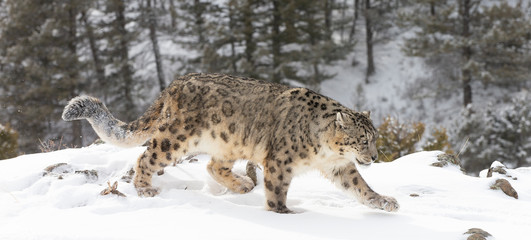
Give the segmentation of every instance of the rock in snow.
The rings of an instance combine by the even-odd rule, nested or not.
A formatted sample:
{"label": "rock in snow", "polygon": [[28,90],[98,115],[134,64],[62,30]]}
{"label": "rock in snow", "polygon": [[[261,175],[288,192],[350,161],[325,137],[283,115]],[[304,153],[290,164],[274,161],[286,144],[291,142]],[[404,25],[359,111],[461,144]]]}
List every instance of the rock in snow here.
{"label": "rock in snow", "polygon": [[506,195],[516,198],[514,199],[518,199],[518,195],[516,191],[509,182],[505,179],[497,179],[493,185],[491,185],[491,189],[496,189],[494,190],[501,189]]}
{"label": "rock in snow", "polygon": [[487,240],[485,239],[489,237],[492,235],[487,232],[479,228],[472,228],[465,232],[465,236],[467,234],[469,234],[469,237],[466,239],[469,240]]}

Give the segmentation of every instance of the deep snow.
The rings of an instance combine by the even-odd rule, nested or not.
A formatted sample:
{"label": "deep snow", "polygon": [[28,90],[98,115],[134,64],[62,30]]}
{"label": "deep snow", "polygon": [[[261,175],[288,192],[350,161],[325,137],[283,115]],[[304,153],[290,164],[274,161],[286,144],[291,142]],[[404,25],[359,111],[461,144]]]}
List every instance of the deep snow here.
{"label": "deep snow", "polygon": [[[143,147],[126,149],[104,144],[80,149],[69,149],[48,153],[28,155],[0,162],[0,239],[285,239],[467,239],[464,234],[469,228],[478,227],[490,232],[496,239],[528,239],[531,225],[531,168],[522,168],[508,171],[518,180],[508,179],[519,194],[519,200],[488,188],[498,176],[491,178],[478,178],[465,175],[455,166],[440,168],[430,166],[441,152],[421,152],[403,157],[391,163],[377,163],[359,170],[372,188],[379,193],[396,197],[402,208],[396,213],[390,213],[365,207],[315,172],[309,173],[294,179],[288,195],[288,207],[298,213],[284,215],[266,211],[263,206],[265,201],[262,180],[252,192],[242,195],[233,193],[216,183],[205,171],[209,156],[198,156],[199,162],[186,161],[176,166],[167,167],[164,175],[154,177],[154,185],[161,188],[161,195],[151,198],[138,197],[132,184],[120,179],[134,164],[138,155],[144,151]],[[113,195],[103,196],[99,194],[108,184],[118,180],[118,190],[128,196],[124,198]],[[68,163],[47,175],[43,177],[44,168],[57,163]],[[97,170],[98,178],[73,173],[77,170]],[[245,161],[236,165],[236,171],[244,173]]]}

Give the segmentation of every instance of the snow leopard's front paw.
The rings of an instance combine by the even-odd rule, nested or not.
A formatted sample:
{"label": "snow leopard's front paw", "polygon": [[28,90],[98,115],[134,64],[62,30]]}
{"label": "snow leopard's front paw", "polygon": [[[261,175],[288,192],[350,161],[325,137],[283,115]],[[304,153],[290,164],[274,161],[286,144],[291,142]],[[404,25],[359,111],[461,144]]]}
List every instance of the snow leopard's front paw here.
{"label": "snow leopard's front paw", "polygon": [[376,195],[368,199],[367,206],[371,207],[372,208],[384,210],[388,212],[397,212],[400,207],[396,199],[392,197],[384,196],[380,195]]}
{"label": "snow leopard's front paw", "polygon": [[160,189],[159,188],[151,187],[138,187],[136,188],[138,195],[138,196],[143,197],[153,197],[159,194],[160,193]]}
{"label": "snow leopard's front paw", "polygon": [[235,178],[233,182],[229,187],[231,187],[229,189],[234,192],[243,194],[246,193],[250,192],[255,186],[255,185],[251,178],[244,176],[235,175]]}

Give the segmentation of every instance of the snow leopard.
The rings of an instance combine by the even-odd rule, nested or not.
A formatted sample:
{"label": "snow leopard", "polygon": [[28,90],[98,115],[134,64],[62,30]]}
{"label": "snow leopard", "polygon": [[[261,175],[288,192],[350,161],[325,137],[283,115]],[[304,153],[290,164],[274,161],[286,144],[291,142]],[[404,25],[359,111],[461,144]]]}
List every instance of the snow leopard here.
{"label": "snow leopard", "polygon": [[101,139],[111,144],[126,147],[138,146],[147,143],[147,149],[137,160],[134,168],[135,174],[133,182],[139,196],[151,197],[159,193],[160,189],[152,185],[152,178],[155,173],[187,154],[202,153],[210,155],[211,159],[207,166],[207,171],[213,179],[234,193],[248,193],[256,186],[248,176],[235,173],[232,169],[236,161],[245,160],[263,167],[265,198],[265,209],[279,213],[292,213],[286,204],[289,186],[294,177],[311,170],[317,170],[343,190],[353,195],[360,203],[372,208],[393,212],[400,208],[396,198],[381,195],[372,190],[360,174],[356,165],[370,165],[378,156],[376,145],[378,133],[370,118],[370,112],[358,112],[345,107],[337,101],[306,88],[296,88],[249,78],[220,74],[194,73],[179,77],[165,89],[143,115],[136,120],[126,123],[116,119],[101,101],[89,96],[74,97],[65,107],[62,117],[65,121],[86,119]]}

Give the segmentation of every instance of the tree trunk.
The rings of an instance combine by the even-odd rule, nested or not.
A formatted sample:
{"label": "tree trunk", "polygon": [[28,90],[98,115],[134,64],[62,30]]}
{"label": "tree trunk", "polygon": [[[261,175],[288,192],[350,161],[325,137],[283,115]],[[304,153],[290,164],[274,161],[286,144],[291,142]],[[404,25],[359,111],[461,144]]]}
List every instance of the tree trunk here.
{"label": "tree trunk", "polygon": [[157,36],[157,30],[156,32],[157,24],[156,18],[151,2],[153,0],[147,0],[148,16],[148,21],[151,43],[152,41],[153,53],[154,53],[157,72],[159,87],[161,92],[165,89],[166,85],[163,69],[161,56]]}
{"label": "tree trunk", "polygon": [[120,70],[120,72],[123,82],[123,92],[125,99],[125,104],[126,114],[129,121],[133,117],[132,115],[134,112],[134,105],[131,94],[133,81],[132,74],[129,63],[128,48],[128,36],[126,28],[125,9],[125,4],[124,0],[114,0],[115,8],[116,25],[119,37]]}
{"label": "tree trunk", "polygon": [[256,44],[253,37],[254,30],[253,25],[253,9],[252,9],[254,1],[253,0],[249,0],[245,2],[243,15],[244,27],[243,33],[244,31],[245,49],[245,56],[247,63],[250,67],[250,69],[245,69],[247,75],[251,77],[257,77],[255,72],[254,55],[256,48]]}
{"label": "tree trunk", "polygon": [[[469,31],[470,17],[471,4],[470,0],[463,0],[461,3],[460,9],[462,21],[462,28],[463,30],[462,35],[464,39],[470,39],[470,29]],[[463,102],[465,107],[472,102],[472,96],[471,79],[472,79],[470,70],[463,68],[462,71],[463,98]],[[462,57],[465,67],[471,59],[472,53],[472,48],[468,45],[462,46]]]}
{"label": "tree trunk", "polygon": [[280,83],[281,79],[280,70],[279,68],[281,63],[281,38],[280,33],[281,15],[280,4],[279,0],[273,0],[273,10],[272,33],[272,47],[273,69],[272,82]]}
{"label": "tree trunk", "polygon": [[357,20],[359,17],[359,0],[354,0],[354,20]]}
{"label": "tree trunk", "polygon": [[367,66],[366,77],[365,81],[368,85],[369,81],[369,76],[373,75],[375,73],[375,69],[373,55],[373,36],[371,16],[371,9],[370,0],[366,0],[365,13],[366,31],[366,35],[367,57]]}
{"label": "tree trunk", "polygon": [[341,43],[345,43],[344,33],[345,29],[345,21],[344,23],[345,17],[345,11],[347,8],[347,0],[344,0],[341,7],[340,6],[341,15],[341,19],[339,29],[340,27],[340,37]]}
{"label": "tree trunk", "polygon": [[[98,85],[103,88],[106,88],[107,84],[105,80],[105,76],[104,71],[100,57],[97,44],[96,42],[96,38],[92,27],[88,21],[85,10],[81,13],[81,19],[83,22],[89,43],[89,45],[95,69],[96,74],[96,78],[98,82]],[[107,97],[106,91],[102,91],[104,92],[104,101],[105,99],[106,101]]]}
{"label": "tree trunk", "polygon": [[[237,74],[238,69],[237,68],[237,60],[236,48],[235,44],[236,40],[234,35],[231,35],[229,41],[230,41],[231,55],[231,66],[233,74]],[[231,32],[235,32],[236,31],[235,26],[235,12],[233,4],[229,4],[229,15],[228,13],[229,21],[229,28]]]}
{"label": "tree trunk", "polygon": [[[69,35],[68,48],[72,56],[77,56],[77,23],[76,18],[77,14],[77,10],[74,3],[71,2],[68,6],[68,19]],[[74,146],[80,147],[84,144],[81,137],[82,135],[82,128],[81,121],[74,121],[71,123],[72,131],[72,140],[71,144]],[[73,97],[77,95],[78,81],[79,76],[77,71],[70,69],[69,74],[70,81],[72,81],[70,93]]]}
{"label": "tree trunk", "polygon": [[353,8],[354,13],[353,20],[349,36],[349,43],[352,43],[353,41],[356,30],[356,23],[358,18],[359,4],[359,0],[354,0],[354,10]]}
{"label": "tree trunk", "polygon": [[171,22],[171,26],[172,30],[175,30],[176,28],[176,24],[177,14],[174,3],[174,0],[169,0],[169,9]]}
{"label": "tree trunk", "polygon": [[325,30],[325,38],[330,39],[331,39],[332,31],[332,16],[333,4],[334,4],[333,0],[325,0],[324,4]]}
{"label": "tree trunk", "polygon": [[202,3],[198,0],[194,0],[194,17],[198,39],[198,41],[201,46],[200,45],[201,50],[206,40],[205,39],[203,26],[204,22],[203,15],[203,8]]}
{"label": "tree trunk", "polygon": [[[321,81],[321,76],[319,68],[319,59],[315,59],[315,57],[313,57],[310,61],[312,65],[313,69],[313,74],[311,83],[312,87],[317,87]],[[316,45],[317,45],[319,40],[316,38],[316,34],[309,33],[309,40],[311,47],[311,49],[315,49]],[[316,27],[311,20],[308,27],[310,29],[315,29]]]}
{"label": "tree trunk", "polygon": [[469,70],[464,70],[462,71],[463,77],[463,101],[465,107],[472,103],[472,96],[471,79],[471,75]]}
{"label": "tree trunk", "polygon": [[321,74],[319,68],[318,62],[316,61],[311,65],[313,65],[313,69],[314,73],[312,85],[314,86],[318,86],[321,81]]}

